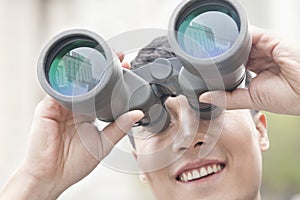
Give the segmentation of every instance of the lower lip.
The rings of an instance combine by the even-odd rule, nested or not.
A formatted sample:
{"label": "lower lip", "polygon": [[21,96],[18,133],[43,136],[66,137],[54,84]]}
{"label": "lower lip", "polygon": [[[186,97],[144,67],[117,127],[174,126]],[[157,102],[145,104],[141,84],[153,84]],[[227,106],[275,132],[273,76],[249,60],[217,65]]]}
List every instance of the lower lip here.
{"label": "lower lip", "polygon": [[224,171],[226,167],[225,165],[222,170],[216,173],[210,175],[206,177],[199,179],[187,182],[182,182],[177,180],[177,182],[181,183],[179,184],[189,185],[198,184],[211,182],[217,179],[218,179],[218,178]]}

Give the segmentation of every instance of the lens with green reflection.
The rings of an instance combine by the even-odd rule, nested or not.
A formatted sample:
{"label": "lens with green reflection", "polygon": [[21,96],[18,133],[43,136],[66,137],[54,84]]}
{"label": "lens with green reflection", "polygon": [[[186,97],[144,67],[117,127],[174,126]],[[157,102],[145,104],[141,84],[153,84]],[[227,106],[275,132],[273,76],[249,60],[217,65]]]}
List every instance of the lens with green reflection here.
{"label": "lens with green reflection", "polygon": [[207,5],[201,6],[195,9],[184,18],[180,25],[178,23],[177,35],[177,39],[179,44],[182,49],[191,56],[198,58],[212,58],[221,55],[226,52],[232,47],[239,35],[240,27],[240,20],[236,11],[228,7],[220,5],[216,5]]}
{"label": "lens with green reflection", "polygon": [[75,96],[79,95],[84,94],[92,90],[100,81],[102,76],[105,71],[107,63],[104,54],[97,49],[97,44],[91,41],[82,40],[71,43],[62,48],[56,55],[52,61],[48,73],[48,80],[52,88],[57,92],[64,95],[69,96]]}

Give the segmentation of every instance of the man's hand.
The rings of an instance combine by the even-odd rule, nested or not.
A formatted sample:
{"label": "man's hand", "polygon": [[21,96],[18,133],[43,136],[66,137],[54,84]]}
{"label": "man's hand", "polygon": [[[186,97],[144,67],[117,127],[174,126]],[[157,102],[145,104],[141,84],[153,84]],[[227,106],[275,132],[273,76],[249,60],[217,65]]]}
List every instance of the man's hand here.
{"label": "man's hand", "polygon": [[[106,127],[100,133],[94,125],[95,119],[85,116],[75,115],[70,111],[64,108],[48,95],[40,102],[35,111],[31,131],[29,148],[24,161],[13,177],[9,181],[0,193],[0,200],[11,199],[29,199],[33,200],[38,199],[56,199],[63,191],[89,174],[110,151],[119,140],[124,137],[134,124],[144,116],[142,111],[131,111],[120,116],[117,120]],[[119,58],[122,60],[124,56]]]}
{"label": "man's hand", "polygon": [[119,140],[126,135],[127,131],[138,121],[143,117],[142,111],[132,111],[122,115],[114,122],[99,132],[93,124],[94,119],[90,119],[84,116],[77,116],[74,118],[73,113],[65,109],[50,97],[46,97],[39,104],[36,109],[30,138],[31,139],[26,158],[17,173],[9,182],[0,195],[0,199],[56,199],[63,191],[89,174],[110,151]]}
{"label": "man's hand", "polygon": [[[287,46],[276,38],[258,29],[253,27],[252,30],[253,43],[247,66],[247,69],[253,72],[257,75],[250,84],[248,89],[237,89],[232,92],[217,91],[209,92],[202,94],[199,99],[201,102],[210,103],[228,109],[250,109],[263,110],[283,114],[300,115],[300,51],[297,51],[292,47]],[[224,100],[224,94],[226,98],[226,105],[220,100]]]}

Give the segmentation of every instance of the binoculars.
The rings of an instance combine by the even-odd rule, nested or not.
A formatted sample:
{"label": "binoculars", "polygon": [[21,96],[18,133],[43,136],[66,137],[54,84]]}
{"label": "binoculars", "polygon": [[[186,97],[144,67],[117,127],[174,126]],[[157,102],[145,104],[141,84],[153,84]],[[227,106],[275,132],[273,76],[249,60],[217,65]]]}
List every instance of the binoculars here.
{"label": "binoculars", "polygon": [[167,98],[171,96],[185,95],[190,105],[197,113],[200,119],[209,120],[219,115],[223,109],[207,104],[199,103],[198,98],[204,92],[214,90],[222,90],[231,91],[239,87],[244,87],[246,72],[245,64],[247,63],[252,43],[248,27],[248,21],[243,7],[235,0],[188,0],[183,2],[175,9],[169,21],[168,40],[172,51],[176,54],[175,58],[168,59],[160,58],[151,63],[133,70],[123,69],[115,53],[101,37],[93,32],[81,29],[69,30],[59,34],[50,40],[41,53],[38,63],[38,78],[43,89],[62,105],[76,113],[94,116],[102,121],[111,122],[123,113],[136,109],[142,110],[146,115],[136,124],[143,126],[153,133],[158,133],[166,129],[170,121],[170,116],[164,104]]}

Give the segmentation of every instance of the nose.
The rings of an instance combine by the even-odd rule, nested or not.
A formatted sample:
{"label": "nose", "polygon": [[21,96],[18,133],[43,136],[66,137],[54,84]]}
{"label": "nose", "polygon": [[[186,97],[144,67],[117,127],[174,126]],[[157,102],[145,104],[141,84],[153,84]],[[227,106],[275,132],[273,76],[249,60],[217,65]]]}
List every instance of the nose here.
{"label": "nose", "polygon": [[184,120],[183,120],[180,125],[180,127],[177,132],[172,143],[172,151],[175,153],[181,153],[189,149],[195,148],[199,148],[203,145],[205,144],[205,138],[204,134],[199,133],[199,127],[198,129],[199,123],[196,126]]}
{"label": "nose", "polygon": [[172,146],[172,149],[174,153],[180,153],[185,151],[191,148],[195,148],[200,147],[204,144],[204,141],[198,140],[200,141],[195,141],[191,139],[190,140],[188,139],[178,139],[178,141],[174,142]]}
{"label": "nose", "polygon": [[165,104],[167,109],[174,121],[177,130],[174,134],[173,140],[171,144],[172,146],[172,151],[175,153],[179,153],[184,151],[190,148],[196,148],[201,146],[205,143],[204,139],[206,134],[200,132],[200,122],[199,118],[193,109],[190,107],[186,97],[182,96],[176,97],[170,97]]}

